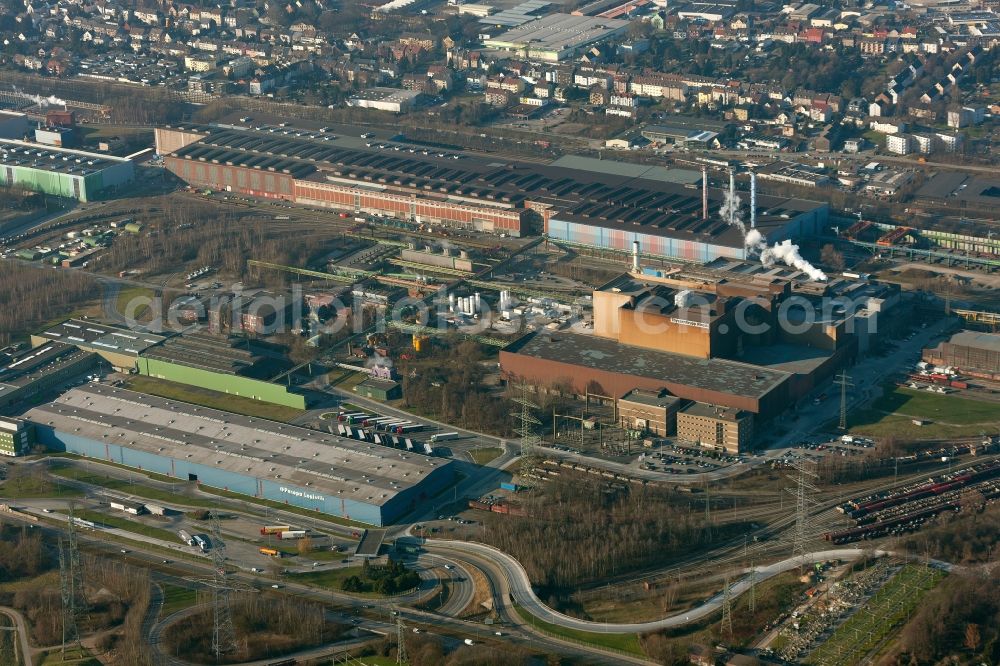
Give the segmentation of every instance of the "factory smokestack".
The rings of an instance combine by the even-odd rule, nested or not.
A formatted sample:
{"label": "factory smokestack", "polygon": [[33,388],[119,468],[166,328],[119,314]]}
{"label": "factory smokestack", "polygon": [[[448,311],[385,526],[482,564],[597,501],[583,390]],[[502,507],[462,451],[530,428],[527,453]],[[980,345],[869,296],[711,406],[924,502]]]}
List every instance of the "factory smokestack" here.
{"label": "factory smokestack", "polygon": [[707,195],[708,182],[707,167],[703,167],[702,172],[702,196],[703,216],[703,220],[708,220],[708,193]]}
{"label": "factory smokestack", "polygon": [[[735,173],[732,167],[729,171],[729,187],[730,201],[735,201]],[[735,224],[735,218],[736,206],[731,206],[729,209],[729,217],[728,224],[733,225]]]}
{"label": "factory smokestack", "polygon": [[750,228],[754,229],[756,225],[756,174],[752,170],[750,173]]}
{"label": "factory smokestack", "polygon": [[637,274],[640,273],[640,245],[639,241],[633,241],[632,262],[632,271]]}

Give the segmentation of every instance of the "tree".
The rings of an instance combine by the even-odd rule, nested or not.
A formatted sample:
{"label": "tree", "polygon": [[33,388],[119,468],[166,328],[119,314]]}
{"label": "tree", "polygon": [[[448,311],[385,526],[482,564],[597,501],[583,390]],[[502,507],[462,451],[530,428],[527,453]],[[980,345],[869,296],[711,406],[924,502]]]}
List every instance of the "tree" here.
{"label": "tree", "polygon": [[831,244],[825,244],[821,251],[821,262],[825,265],[837,270],[842,270],[845,265],[843,254]]}
{"label": "tree", "polygon": [[969,623],[966,627],[964,644],[966,648],[973,652],[977,651],[981,642],[981,637],[979,625],[975,623]]}
{"label": "tree", "polygon": [[298,551],[300,555],[306,555],[312,551],[312,541],[310,537],[306,536],[298,540],[297,547]]}

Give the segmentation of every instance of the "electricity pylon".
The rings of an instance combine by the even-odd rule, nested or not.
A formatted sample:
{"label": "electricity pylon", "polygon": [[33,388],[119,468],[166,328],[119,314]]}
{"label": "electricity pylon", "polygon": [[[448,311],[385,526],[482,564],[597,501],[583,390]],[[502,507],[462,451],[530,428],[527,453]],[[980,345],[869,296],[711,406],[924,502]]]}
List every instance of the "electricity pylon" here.
{"label": "electricity pylon", "polygon": [[[809,479],[818,477],[812,468],[813,462],[804,460],[796,460],[792,466],[798,471],[795,489],[785,489],[796,498],[796,520],[792,536],[793,542],[793,557],[804,558],[808,542],[813,535],[812,527],[809,521],[808,509],[812,502],[810,494],[815,495],[820,491]],[[802,566],[802,560],[800,560],[800,571]]]}
{"label": "electricity pylon", "polygon": [[720,634],[731,642],[733,638],[732,613],[732,603],[730,579],[728,571],[725,576],[725,585],[723,599],[723,611],[720,629]]}
{"label": "electricity pylon", "polygon": [[839,385],[841,389],[840,408],[840,416],[839,429],[843,431],[847,431],[847,389],[853,386],[852,378],[843,371],[834,379],[834,384]]}
{"label": "electricity pylon", "polygon": [[80,647],[80,639],[77,622],[79,614],[84,610],[85,605],[81,566],[75,528],[74,506],[71,502],[69,506],[67,525],[67,539],[60,543],[59,553],[60,575],[60,587],[62,606],[62,654],[65,659],[66,644],[75,644]]}
{"label": "electricity pylon", "polygon": [[235,591],[253,591],[253,587],[235,580],[229,574],[226,564],[227,557],[225,543],[222,537],[218,511],[213,509],[211,513],[212,536],[211,555],[213,566],[213,576],[194,580],[212,589],[213,622],[212,643],[212,652],[218,662],[222,655],[236,651],[237,646],[236,632],[232,619],[230,594]]}
{"label": "electricity pylon", "polygon": [[408,664],[408,657],[406,653],[405,638],[405,627],[401,616],[397,615],[396,626],[397,653],[396,660],[397,665]]}
{"label": "electricity pylon", "polygon": [[529,400],[527,386],[523,386],[521,397],[513,398],[512,402],[520,406],[520,410],[511,414],[520,421],[515,431],[520,437],[522,467],[531,464],[530,459],[536,454],[536,450],[541,440],[536,431],[536,427],[541,423],[534,415],[533,410],[540,409],[536,404]]}

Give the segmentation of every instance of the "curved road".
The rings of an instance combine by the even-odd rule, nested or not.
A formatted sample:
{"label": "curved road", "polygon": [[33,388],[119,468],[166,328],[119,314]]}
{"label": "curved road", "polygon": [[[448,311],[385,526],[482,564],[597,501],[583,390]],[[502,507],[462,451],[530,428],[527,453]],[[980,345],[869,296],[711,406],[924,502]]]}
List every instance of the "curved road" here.
{"label": "curved road", "polygon": [[[629,633],[644,633],[679,627],[698,621],[720,610],[723,604],[724,590],[720,592],[697,607],[655,621],[617,624],[588,621],[563,614],[548,607],[536,595],[525,571],[519,562],[511,556],[490,546],[475,542],[450,541],[425,542],[427,550],[455,551],[471,553],[491,561],[503,571],[504,580],[498,581],[508,594],[500,595],[501,599],[509,598],[543,621],[570,629],[594,633],[624,634]],[[756,581],[760,582],[797,567],[804,563],[820,562],[833,559],[857,559],[867,552],[877,556],[887,555],[889,551],[849,548],[813,552],[801,557],[788,558],[769,565],[755,567]],[[730,593],[733,598],[750,588],[749,575],[731,585]]]}
{"label": "curved road", "polygon": [[20,645],[19,652],[22,662],[26,666],[33,666],[33,652],[28,641],[28,630],[23,615],[16,609],[5,607],[0,607],[0,613],[10,617],[14,624],[14,629],[17,634],[16,639]]}

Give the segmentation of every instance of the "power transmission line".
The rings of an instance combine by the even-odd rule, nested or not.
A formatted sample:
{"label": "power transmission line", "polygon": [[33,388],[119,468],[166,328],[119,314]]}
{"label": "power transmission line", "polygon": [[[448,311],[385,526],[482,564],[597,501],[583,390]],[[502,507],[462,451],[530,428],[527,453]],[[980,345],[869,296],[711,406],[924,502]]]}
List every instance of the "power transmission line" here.
{"label": "power transmission line", "polygon": [[519,422],[515,430],[520,437],[522,468],[532,464],[530,459],[536,454],[536,450],[542,440],[537,434],[536,429],[541,423],[534,415],[533,411],[540,408],[528,398],[528,388],[525,384],[522,388],[522,395],[511,400],[520,406],[520,410],[511,413]]}
{"label": "power transmission line", "polygon": [[792,465],[797,472],[795,489],[786,489],[794,495],[796,500],[796,518],[792,536],[793,542],[793,557],[800,557],[800,570],[809,542],[813,535],[813,530],[809,518],[809,508],[814,502],[811,498],[820,491],[809,479],[818,477],[813,469],[814,463],[806,460],[797,460]]}
{"label": "power transmission line", "polygon": [[76,535],[76,520],[74,514],[74,506],[72,501],[69,505],[67,527],[67,538],[61,542],[59,550],[60,580],[63,622],[62,633],[62,654],[64,658],[67,644],[75,644],[80,648],[80,637],[78,627],[78,617],[85,609],[85,603],[82,572]]}
{"label": "power transmission line", "polygon": [[843,431],[847,431],[847,391],[848,387],[853,387],[853,383],[850,376],[843,371],[835,378],[834,383],[841,387],[840,410],[840,416],[839,429]]}
{"label": "power transmission line", "polygon": [[730,579],[728,571],[725,576],[725,584],[723,600],[723,612],[720,630],[721,635],[731,642],[733,638],[732,613],[732,603]]}
{"label": "power transmission line", "polygon": [[236,633],[232,618],[231,601],[231,593],[235,591],[252,591],[254,588],[233,579],[228,572],[226,564],[226,547],[221,532],[221,525],[218,511],[213,509],[210,514],[211,518],[212,534],[211,556],[213,565],[213,576],[194,580],[212,589],[213,622],[212,641],[212,651],[218,661],[223,654],[229,654],[237,649]]}
{"label": "power transmission line", "polygon": [[405,637],[405,627],[401,616],[397,615],[396,624],[397,653],[396,660],[397,665],[408,664],[408,657],[406,652]]}

